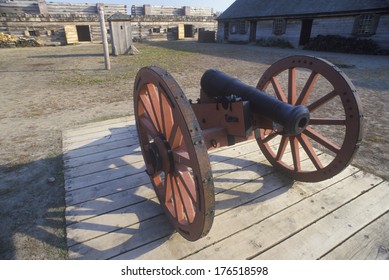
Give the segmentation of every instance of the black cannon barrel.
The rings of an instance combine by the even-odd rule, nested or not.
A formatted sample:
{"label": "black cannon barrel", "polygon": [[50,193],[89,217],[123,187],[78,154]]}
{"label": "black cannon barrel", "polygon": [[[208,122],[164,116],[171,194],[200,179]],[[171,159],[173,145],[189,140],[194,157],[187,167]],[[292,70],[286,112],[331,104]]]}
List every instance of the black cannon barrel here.
{"label": "black cannon barrel", "polygon": [[307,126],[310,118],[309,110],[304,106],[300,105],[294,106],[281,101],[270,95],[256,88],[243,83],[239,80],[228,75],[216,69],[208,69],[203,75],[201,79],[201,86],[203,91],[210,97],[218,97],[234,95],[240,97],[244,100],[250,102],[251,111],[264,116],[283,126],[283,133],[287,135],[296,135],[301,133]]}

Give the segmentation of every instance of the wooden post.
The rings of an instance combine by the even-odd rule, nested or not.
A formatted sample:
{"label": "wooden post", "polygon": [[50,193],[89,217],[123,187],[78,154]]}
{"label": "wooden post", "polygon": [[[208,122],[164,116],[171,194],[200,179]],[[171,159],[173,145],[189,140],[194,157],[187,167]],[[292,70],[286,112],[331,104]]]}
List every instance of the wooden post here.
{"label": "wooden post", "polygon": [[109,48],[108,44],[106,27],[105,23],[104,12],[104,4],[99,3],[98,5],[97,3],[97,8],[99,15],[100,25],[101,29],[103,46],[104,52],[104,56],[105,68],[106,70],[110,70],[111,68],[109,54]]}

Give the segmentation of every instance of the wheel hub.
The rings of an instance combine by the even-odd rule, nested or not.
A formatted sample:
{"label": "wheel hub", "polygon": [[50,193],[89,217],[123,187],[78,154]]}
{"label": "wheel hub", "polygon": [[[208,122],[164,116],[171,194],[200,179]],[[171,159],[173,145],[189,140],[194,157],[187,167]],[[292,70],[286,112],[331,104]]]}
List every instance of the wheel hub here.
{"label": "wheel hub", "polygon": [[174,163],[173,154],[170,145],[166,139],[162,136],[158,136],[153,139],[153,141],[149,143],[147,151],[147,171],[148,175],[153,176],[161,172],[170,173],[174,168]]}

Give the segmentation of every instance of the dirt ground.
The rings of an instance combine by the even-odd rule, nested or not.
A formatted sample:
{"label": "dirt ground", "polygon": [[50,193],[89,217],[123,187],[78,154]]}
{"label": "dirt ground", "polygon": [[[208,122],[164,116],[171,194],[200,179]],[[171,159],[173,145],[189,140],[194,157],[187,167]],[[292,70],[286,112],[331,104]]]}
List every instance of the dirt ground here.
{"label": "dirt ground", "polygon": [[64,187],[61,143],[62,131],[80,124],[124,116],[132,114],[132,94],[134,77],[140,68],[147,65],[158,65],[168,70],[175,78],[189,97],[196,99],[199,93],[199,83],[202,73],[209,68],[218,68],[254,86],[263,72],[278,59],[294,54],[306,54],[322,57],[342,67],[344,72],[349,76],[357,88],[364,108],[365,122],[365,134],[363,143],[352,164],[389,180],[388,149],[389,57],[312,52],[300,50],[265,48],[249,45],[205,44],[187,41],[136,44],[141,54],[111,58],[112,71],[105,71],[101,44],[83,44],[74,46],[10,49],[0,49],[0,204],[0,259],[67,259],[64,219]]}

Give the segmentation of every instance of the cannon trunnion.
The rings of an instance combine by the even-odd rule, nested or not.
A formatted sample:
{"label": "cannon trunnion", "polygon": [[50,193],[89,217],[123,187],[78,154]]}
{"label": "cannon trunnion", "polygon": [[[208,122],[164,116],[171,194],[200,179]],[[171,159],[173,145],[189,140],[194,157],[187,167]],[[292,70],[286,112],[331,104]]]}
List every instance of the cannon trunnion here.
{"label": "cannon trunnion", "polygon": [[212,69],[206,71],[201,78],[200,98],[195,103],[187,99],[179,85],[169,73],[159,67],[153,66],[142,68],[136,76],[134,90],[134,109],[141,150],[145,161],[146,171],[153,185],[162,207],[171,223],[184,238],[194,241],[206,235],[211,228],[214,214],[214,186],[207,150],[235,144],[239,142],[255,139],[266,158],[275,168],[295,180],[314,182],[325,180],[334,176],[343,170],[351,161],[361,141],[363,116],[359,98],[353,85],[343,72],[332,64],[319,58],[304,56],[291,56],[275,63],[264,73],[255,87],[246,84],[218,70]]}

